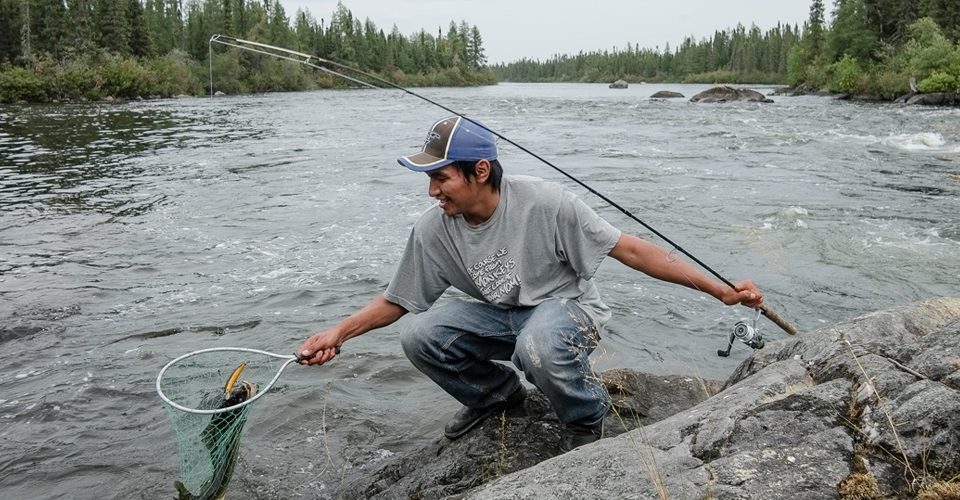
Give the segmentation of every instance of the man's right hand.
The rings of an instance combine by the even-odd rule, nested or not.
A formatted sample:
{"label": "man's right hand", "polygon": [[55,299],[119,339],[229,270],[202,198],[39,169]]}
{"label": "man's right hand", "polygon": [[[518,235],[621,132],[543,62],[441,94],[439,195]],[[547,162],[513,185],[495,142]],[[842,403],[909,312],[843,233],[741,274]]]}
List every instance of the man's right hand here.
{"label": "man's right hand", "polygon": [[337,355],[339,349],[345,341],[373,329],[389,325],[396,321],[407,312],[404,308],[385,299],[382,294],[378,294],[371,302],[335,326],[313,335],[306,340],[297,352],[301,357],[299,363],[303,365],[320,365],[329,361]]}
{"label": "man's right hand", "polygon": [[342,342],[339,336],[333,329],[329,329],[322,332],[318,332],[307,339],[297,351],[301,358],[299,362],[302,365],[321,365],[331,360],[339,353]]}

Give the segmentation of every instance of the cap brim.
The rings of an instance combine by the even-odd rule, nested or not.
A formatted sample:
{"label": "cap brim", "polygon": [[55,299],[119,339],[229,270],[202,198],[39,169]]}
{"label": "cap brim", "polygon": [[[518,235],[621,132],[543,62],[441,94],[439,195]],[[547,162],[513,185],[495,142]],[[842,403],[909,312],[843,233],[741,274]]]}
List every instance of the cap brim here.
{"label": "cap brim", "polygon": [[423,152],[420,152],[415,154],[398,158],[398,163],[411,170],[419,172],[425,172],[430,171],[444,167],[454,162],[454,160],[439,158]]}

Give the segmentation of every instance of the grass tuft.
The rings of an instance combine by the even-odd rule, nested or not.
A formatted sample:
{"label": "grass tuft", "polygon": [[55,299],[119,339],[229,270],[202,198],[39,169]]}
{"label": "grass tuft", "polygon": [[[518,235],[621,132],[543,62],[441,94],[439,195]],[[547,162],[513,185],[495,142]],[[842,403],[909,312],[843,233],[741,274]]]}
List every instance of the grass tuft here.
{"label": "grass tuft", "polygon": [[877,478],[871,473],[867,472],[865,473],[855,473],[851,474],[842,480],[838,486],[838,491],[839,497],[843,500],[872,500],[882,498],[879,490]]}

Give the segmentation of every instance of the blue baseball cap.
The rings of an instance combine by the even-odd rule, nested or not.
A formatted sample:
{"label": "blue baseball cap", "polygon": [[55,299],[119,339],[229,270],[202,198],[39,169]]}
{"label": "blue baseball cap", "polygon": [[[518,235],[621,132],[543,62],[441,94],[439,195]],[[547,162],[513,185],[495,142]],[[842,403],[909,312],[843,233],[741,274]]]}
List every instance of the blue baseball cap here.
{"label": "blue baseball cap", "polygon": [[496,137],[479,122],[459,116],[451,116],[435,123],[428,133],[420,152],[397,159],[399,163],[411,170],[421,172],[427,172],[441,168],[458,161],[496,160],[497,156]]}

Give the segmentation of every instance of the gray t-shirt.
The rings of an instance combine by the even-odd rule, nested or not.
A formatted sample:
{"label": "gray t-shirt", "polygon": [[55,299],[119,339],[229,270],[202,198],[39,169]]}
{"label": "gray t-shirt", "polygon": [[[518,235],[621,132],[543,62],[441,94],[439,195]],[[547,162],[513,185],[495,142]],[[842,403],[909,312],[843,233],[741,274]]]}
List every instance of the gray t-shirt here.
{"label": "gray t-shirt", "polygon": [[414,313],[424,312],[451,286],[478,300],[502,307],[534,306],[550,298],[574,299],[601,325],[610,318],[609,309],[601,300],[592,278],[598,267],[620,238],[620,231],[600,217],[573,193],[557,184],[526,176],[504,176],[501,184],[500,199],[494,214],[484,223],[472,227],[460,216],[448,217],[435,205],[419,218],[412,230],[398,268],[385,293],[385,298]]}

